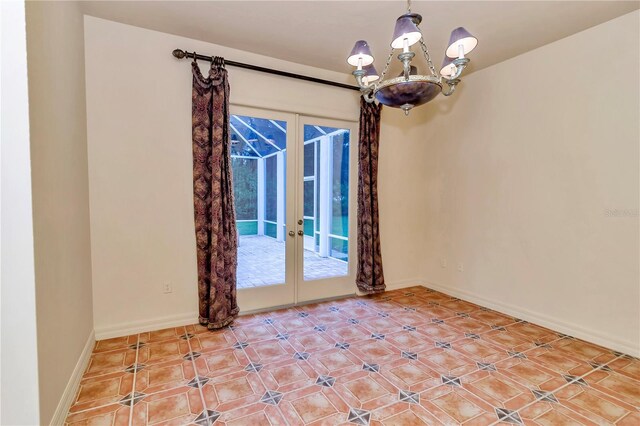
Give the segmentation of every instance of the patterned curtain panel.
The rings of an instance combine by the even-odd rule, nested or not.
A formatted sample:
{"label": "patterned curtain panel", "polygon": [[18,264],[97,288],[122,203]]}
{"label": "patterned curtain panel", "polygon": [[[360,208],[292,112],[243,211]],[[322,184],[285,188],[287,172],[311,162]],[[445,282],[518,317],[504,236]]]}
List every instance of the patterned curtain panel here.
{"label": "patterned curtain panel", "polygon": [[380,123],[380,116],[382,105],[367,102],[361,97],[359,131],[358,191],[358,212],[357,227],[358,231],[357,240],[358,259],[356,283],[359,291],[370,294],[382,292],[386,289],[383,273],[379,226],[377,181]]}
{"label": "patterned curtain panel", "polygon": [[236,299],[237,237],[232,185],[229,126],[229,86],[224,61],[217,57],[212,63],[208,78],[204,78],[196,62],[192,63],[193,82],[192,95],[192,126],[193,174],[195,230],[196,237],[199,301],[199,322],[211,329],[217,329],[225,326],[232,322],[239,312]]}

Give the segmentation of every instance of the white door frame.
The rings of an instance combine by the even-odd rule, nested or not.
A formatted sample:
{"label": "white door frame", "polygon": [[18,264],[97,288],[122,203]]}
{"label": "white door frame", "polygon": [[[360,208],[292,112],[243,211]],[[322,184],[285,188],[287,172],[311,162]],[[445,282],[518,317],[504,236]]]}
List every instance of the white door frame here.
{"label": "white door frame", "polygon": [[[279,284],[237,289],[238,305],[243,313],[306,302],[353,294],[356,292],[355,278],[357,255],[356,227],[357,197],[357,143],[358,127],[357,122],[302,115],[294,113],[239,105],[231,103],[230,114],[282,121],[287,122],[286,141],[286,184],[287,190],[280,202],[286,204],[286,216],[284,220],[286,231],[283,237],[285,242],[285,283]],[[304,282],[304,236],[297,233],[304,230],[304,226],[297,223],[298,219],[303,219],[304,159],[304,124],[348,129],[350,133],[349,166],[349,241],[348,245],[349,257],[348,275]],[[290,230],[294,232],[294,236],[289,235]]]}

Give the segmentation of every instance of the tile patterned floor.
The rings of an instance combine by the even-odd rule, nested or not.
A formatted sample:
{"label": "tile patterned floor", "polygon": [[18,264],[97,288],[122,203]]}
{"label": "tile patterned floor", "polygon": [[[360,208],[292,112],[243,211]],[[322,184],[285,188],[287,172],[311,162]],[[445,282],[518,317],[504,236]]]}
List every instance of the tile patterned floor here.
{"label": "tile patterned floor", "polygon": [[[267,236],[241,236],[238,251],[237,286],[240,289],[280,284],[285,282],[285,243]],[[321,257],[312,250],[304,249],[304,280],[314,280],[339,276],[344,276],[348,274],[348,263],[329,257]]]}
{"label": "tile patterned floor", "polygon": [[372,425],[518,425],[640,425],[640,360],[422,287],[414,287],[371,297],[353,298],[240,317],[233,326],[213,333],[196,324],[97,342],[66,423],[70,425],[337,425],[341,424]]}

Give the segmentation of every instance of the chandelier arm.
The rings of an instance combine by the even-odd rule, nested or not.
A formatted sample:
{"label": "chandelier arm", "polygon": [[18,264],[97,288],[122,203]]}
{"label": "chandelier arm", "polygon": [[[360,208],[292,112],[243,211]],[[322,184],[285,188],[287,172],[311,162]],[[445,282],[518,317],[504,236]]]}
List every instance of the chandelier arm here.
{"label": "chandelier arm", "polygon": [[419,42],[421,46],[423,53],[428,64],[432,75],[437,77],[438,75],[432,62],[426,45],[424,42],[423,38],[420,38]]}
{"label": "chandelier arm", "polygon": [[362,96],[367,103],[373,103],[375,99],[372,90],[362,91]]}
{"label": "chandelier arm", "polygon": [[456,86],[460,83],[460,79],[454,78],[456,79],[448,79],[444,80],[448,87],[448,91],[442,91],[443,96],[450,96],[455,92]]}
{"label": "chandelier arm", "polygon": [[471,61],[467,58],[459,58],[451,62],[455,65],[456,69],[456,72],[452,75],[445,79],[446,80],[450,80],[448,81],[459,79],[463,71],[466,68],[467,64]]}

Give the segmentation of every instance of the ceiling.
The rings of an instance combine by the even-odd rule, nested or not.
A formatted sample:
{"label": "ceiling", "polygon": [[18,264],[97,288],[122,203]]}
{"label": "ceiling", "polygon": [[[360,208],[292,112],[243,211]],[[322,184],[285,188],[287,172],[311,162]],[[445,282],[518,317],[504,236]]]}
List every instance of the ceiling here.
{"label": "ceiling", "polygon": [[[378,69],[383,67],[390,50],[389,45],[396,17],[406,11],[406,1],[389,1],[119,1],[95,1],[83,2],[84,14],[226,46],[316,67],[347,73],[352,72],[345,60],[356,39],[366,39],[372,47]],[[455,27],[464,26],[479,39],[479,46],[471,54],[470,71],[481,69],[622,15],[639,8],[640,1],[413,1],[412,11],[422,14],[423,22],[420,26],[436,67],[440,65],[450,32]]]}

